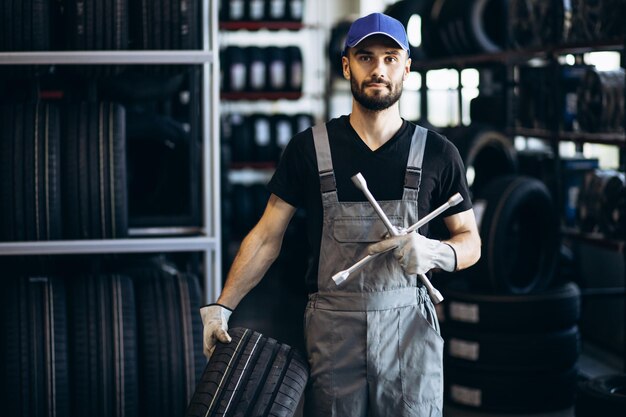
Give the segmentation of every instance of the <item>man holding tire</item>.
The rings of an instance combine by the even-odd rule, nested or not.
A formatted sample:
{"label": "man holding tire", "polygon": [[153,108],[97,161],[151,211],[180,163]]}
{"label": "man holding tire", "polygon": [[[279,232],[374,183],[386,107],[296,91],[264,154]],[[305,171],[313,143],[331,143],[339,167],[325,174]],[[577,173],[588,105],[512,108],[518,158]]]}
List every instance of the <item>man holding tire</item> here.
{"label": "man holding tire", "polygon": [[[434,268],[453,271],[473,265],[480,256],[480,241],[466,183],[463,163],[456,148],[444,137],[401,119],[398,101],[411,64],[406,31],[400,22],[382,14],[375,13],[354,21],[349,31],[342,60],[343,75],[351,84],[353,103],[352,113],[300,133],[291,140],[268,187],[272,193],[262,218],[244,240],[231,268],[223,291],[216,303],[202,308],[205,355],[210,356],[217,340],[226,343],[230,341],[227,331],[230,314],[240,301],[260,280],[279,254],[285,230],[297,207],[306,208],[308,236],[313,253],[305,281],[310,294],[305,316],[305,334],[308,360],[311,367],[311,383],[305,398],[305,415],[322,417],[393,416],[441,416],[443,397],[442,355],[443,345],[433,304],[417,276]],[[388,238],[385,227],[364,195],[352,182],[351,177],[360,171],[372,192],[395,227],[408,227],[459,191],[465,200],[442,214],[450,237],[444,241],[428,238],[428,226],[406,235]],[[338,286],[331,277],[367,255],[382,254]]]}

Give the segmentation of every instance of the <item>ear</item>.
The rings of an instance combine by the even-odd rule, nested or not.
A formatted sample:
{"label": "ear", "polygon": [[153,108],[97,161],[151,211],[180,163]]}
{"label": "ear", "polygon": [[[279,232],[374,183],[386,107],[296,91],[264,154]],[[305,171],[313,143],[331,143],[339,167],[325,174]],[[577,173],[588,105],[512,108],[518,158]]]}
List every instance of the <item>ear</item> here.
{"label": "ear", "polygon": [[406,61],[404,70],[403,79],[404,80],[406,80],[408,77],[410,73],[411,69],[411,62],[412,62],[411,58],[408,58]]}
{"label": "ear", "polygon": [[346,56],[342,56],[342,63],[343,75],[346,80],[350,80],[351,72],[350,74],[349,60]]}

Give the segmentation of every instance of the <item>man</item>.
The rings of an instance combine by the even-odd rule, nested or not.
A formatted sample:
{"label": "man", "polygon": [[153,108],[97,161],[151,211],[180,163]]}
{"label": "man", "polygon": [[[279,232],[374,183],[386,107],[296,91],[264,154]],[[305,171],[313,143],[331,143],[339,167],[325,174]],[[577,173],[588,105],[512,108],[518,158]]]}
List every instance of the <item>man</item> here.
{"label": "man", "polygon": [[[442,136],[405,121],[400,117],[398,104],[403,84],[410,70],[406,32],[400,22],[377,12],[355,21],[349,31],[342,60],[344,77],[350,82],[354,100],[351,114],[298,134],[290,142],[268,187],[272,194],[262,218],[244,240],[231,268],[223,291],[216,304],[202,308],[205,354],[210,355],[217,340],[228,343],[227,322],[232,310],[259,281],[279,254],[285,230],[298,205],[306,209],[309,240],[314,253],[306,279],[310,295],[305,315],[305,333],[308,358],[311,368],[311,385],[305,397],[306,415],[325,417],[392,416],[441,416],[443,383],[442,370],[442,341],[432,302],[416,274],[438,268],[451,272],[472,265],[480,257],[480,241],[468,193],[463,164],[455,147]],[[386,238],[386,229],[361,191],[349,179],[359,171],[364,176],[371,191],[395,226],[407,227],[443,203],[458,191],[465,200],[442,215],[451,238],[444,242],[427,238],[428,226],[405,236]],[[339,286],[330,278],[366,255],[387,251]]]}

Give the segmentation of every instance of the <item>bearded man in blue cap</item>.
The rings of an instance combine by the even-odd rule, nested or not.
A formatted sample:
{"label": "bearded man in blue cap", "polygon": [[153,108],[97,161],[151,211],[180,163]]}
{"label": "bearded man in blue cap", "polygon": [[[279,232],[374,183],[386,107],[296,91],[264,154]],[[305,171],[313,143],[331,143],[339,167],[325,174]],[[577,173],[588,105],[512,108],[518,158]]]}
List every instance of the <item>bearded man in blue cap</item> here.
{"label": "bearded man in blue cap", "polygon": [[[471,204],[462,161],[456,148],[444,137],[400,118],[398,101],[411,64],[406,31],[400,22],[383,14],[375,13],[356,20],[349,30],[342,59],[343,75],[351,84],[353,103],[351,113],[299,133],[290,141],[268,186],[271,196],[262,218],[244,240],[231,268],[223,291],[216,303],[202,308],[205,354],[210,355],[217,340],[229,343],[227,319],[243,297],[258,283],[280,252],[284,232],[297,207],[306,208],[309,244],[313,251],[306,281],[309,297],[305,315],[305,337],[312,378],[305,399],[305,415],[324,417],[441,417],[443,401],[443,344],[433,304],[417,275],[437,268],[451,272],[471,266],[480,258],[480,240]],[[429,238],[428,226],[402,236],[386,237],[386,228],[364,195],[351,181],[351,176],[361,172],[374,196],[395,227],[406,228],[459,192],[465,200],[442,214],[450,236],[445,241]],[[339,271],[346,269],[366,255],[381,253],[378,257],[338,286],[331,277]]]}

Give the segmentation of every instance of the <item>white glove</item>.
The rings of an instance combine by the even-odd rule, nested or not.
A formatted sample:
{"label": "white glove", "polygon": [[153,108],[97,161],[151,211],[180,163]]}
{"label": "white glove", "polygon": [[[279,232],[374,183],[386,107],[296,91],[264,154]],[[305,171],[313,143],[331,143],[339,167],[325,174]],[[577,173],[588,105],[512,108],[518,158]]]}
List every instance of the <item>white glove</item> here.
{"label": "white glove", "polygon": [[394,236],[369,246],[367,251],[370,255],[394,249],[393,253],[405,272],[409,274],[423,274],[434,268],[439,268],[452,273],[456,268],[456,254],[452,246],[437,240],[429,239],[415,232],[412,232],[405,235]]}
{"label": "white glove", "polygon": [[203,353],[209,360],[214,350],[217,340],[223,343],[228,343],[232,340],[228,332],[228,321],[232,313],[232,310],[219,304],[211,304],[201,308],[200,311],[204,328],[203,331]]}

